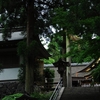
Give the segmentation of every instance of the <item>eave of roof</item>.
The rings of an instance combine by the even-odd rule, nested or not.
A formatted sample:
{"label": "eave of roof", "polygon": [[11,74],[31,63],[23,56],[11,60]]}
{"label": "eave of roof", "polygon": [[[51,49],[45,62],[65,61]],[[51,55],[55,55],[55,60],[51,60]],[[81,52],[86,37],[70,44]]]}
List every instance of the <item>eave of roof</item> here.
{"label": "eave of roof", "polygon": [[87,67],[80,71],[81,72],[88,72],[92,70],[97,67],[97,66],[100,62],[100,58],[96,59],[95,59],[90,62],[87,66],[85,66]]}
{"label": "eave of roof", "polygon": [[[21,31],[19,32],[13,32],[11,36],[11,38],[7,38],[7,41],[3,41],[2,34],[1,32],[0,35],[0,44],[1,48],[6,48],[18,46],[16,44],[20,41],[24,39],[26,37],[20,33],[23,33]],[[37,56],[39,59],[44,58],[48,59],[51,55],[50,55],[44,47],[40,40],[38,36],[37,35],[36,41],[37,40],[39,45],[38,52],[39,50],[39,55]]]}

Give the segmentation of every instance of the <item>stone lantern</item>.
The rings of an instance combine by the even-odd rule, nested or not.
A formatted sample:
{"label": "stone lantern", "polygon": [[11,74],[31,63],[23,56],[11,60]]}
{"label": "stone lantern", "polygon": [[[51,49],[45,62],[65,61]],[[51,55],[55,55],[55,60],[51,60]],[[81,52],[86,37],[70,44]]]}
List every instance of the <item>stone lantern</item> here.
{"label": "stone lantern", "polygon": [[67,62],[61,59],[60,59],[56,62],[52,64],[56,67],[58,67],[58,73],[59,73],[62,78],[64,73],[65,73],[66,69],[66,67],[70,65],[69,62]]}

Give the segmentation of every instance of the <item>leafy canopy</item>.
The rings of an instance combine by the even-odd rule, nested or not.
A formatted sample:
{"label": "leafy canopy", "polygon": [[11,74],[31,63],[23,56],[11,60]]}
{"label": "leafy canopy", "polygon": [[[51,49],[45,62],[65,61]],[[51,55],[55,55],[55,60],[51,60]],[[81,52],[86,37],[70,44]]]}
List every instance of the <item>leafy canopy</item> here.
{"label": "leafy canopy", "polygon": [[[64,0],[63,2],[63,6],[60,6],[53,10],[52,15],[53,16],[51,20],[52,20],[52,26],[56,29],[56,33],[58,33],[59,37],[63,36],[64,33],[65,35],[65,31],[68,33],[66,33],[70,38],[70,35],[76,35],[80,37],[81,38],[77,41],[70,40],[70,51],[68,55],[66,56],[71,56],[73,60],[79,62],[90,61],[92,59],[97,59],[100,55],[100,50],[99,46],[100,42],[100,35],[99,31],[100,27],[100,15],[99,11],[100,7],[100,1],[98,0],[75,0]],[[94,36],[95,34],[95,38]],[[57,40],[56,42],[58,42]],[[56,45],[55,46],[56,48]]]}

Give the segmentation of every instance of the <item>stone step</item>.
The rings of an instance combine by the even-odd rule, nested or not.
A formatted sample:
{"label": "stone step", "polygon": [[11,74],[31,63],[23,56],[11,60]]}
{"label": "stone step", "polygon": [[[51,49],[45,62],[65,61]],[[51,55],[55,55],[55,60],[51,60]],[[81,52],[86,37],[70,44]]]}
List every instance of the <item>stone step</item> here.
{"label": "stone step", "polygon": [[65,88],[65,89],[62,95],[60,100],[98,100],[96,99],[100,100],[100,87],[73,87],[71,88]]}

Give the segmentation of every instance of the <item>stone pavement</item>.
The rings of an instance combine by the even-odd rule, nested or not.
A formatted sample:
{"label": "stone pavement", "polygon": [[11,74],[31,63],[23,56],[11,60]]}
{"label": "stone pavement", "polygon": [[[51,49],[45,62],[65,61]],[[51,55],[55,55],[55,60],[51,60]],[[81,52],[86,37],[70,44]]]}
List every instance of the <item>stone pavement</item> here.
{"label": "stone pavement", "polygon": [[65,89],[60,99],[61,100],[100,100],[100,87],[73,87],[71,88],[65,88]]}

